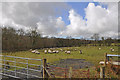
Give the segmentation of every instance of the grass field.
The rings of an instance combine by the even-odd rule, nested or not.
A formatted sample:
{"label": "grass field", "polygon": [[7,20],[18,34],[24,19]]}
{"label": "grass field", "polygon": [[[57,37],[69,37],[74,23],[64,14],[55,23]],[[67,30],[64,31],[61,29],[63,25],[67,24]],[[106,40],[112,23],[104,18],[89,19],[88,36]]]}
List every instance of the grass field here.
{"label": "grass field", "polygon": [[[1,55],[5,55],[14,56],[28,58],[42,59],[46,58],[47,59],[47,63],[51,63],[51,64],[55,62],[60,60],[61,59],[69,59],[67,58],[76,59],[84,59],[88,62],[92,62],[90,63],[94,64],[95,67],[100,66],[99,62],[104,60],[104,53],[113,54],[118,54],[118,47],[116,46],[108,46],[110,47],[106,46],[82,46],[80,47],[64,47],[62,48],[63,50],[64,51],[60,51],[61,48],[57,48],[54,50],[60,50],[59,51],[58,55],[57,53],[49,53],[45,54],[44,51],[46,49],[42,49],[38,50],[40,53],[41,54],[36,54],[29,51],[23,51],[11,53],[4,53]],[[30,60],[29,63],[36,64],[40,65],[41,64],[40,61],[34,61]],[[90,74],[95,75],[96,73],[93,67],[88,68],[92,71],[90,73]],[[18,59],[17,59],[15,60],[18,62],[24,62],[25,64],[26,60]],[[24,67],[26,67],[26,65],[17,63],[17,66]],[[66,55],[65,50],[71,50],[71,54],[67,54]],[[113,52],[111,52],[110,48],[114,48],[116,50]],[[13,60],[14,62],[14,59],[12,58],[5,58],[8,60]],[[83,54],[81,54],[80,55],[79,50],[82,50]],[[10,62],[9,65],[14,65],[14,63]],[[85,68],[81,70],[86,70],[87,68]],[[31,67],[37,67],[35,66],[28,66]],[[9,69],[14,70],[14,68],[11,68]],[[98,49],[101,48],[100,50]],[[76,51],[74,50],[77,49]]]}
{"label": "grass field", "polygon": [[[31,53],[30,51],[23,51],[12,53],[3,53],[3,55],[16,56],[28,58],[42,59],[46,58],[47,60],[47,62],[52,63],[56,61],[59,61],[61,59],[65,59],[69,58],[76,59],[85,59],[90,62],[91,62],[95,65],[99,65],[99,61],[104,60],[104,53],[113,54],[118,54],[118,47],[116,46],[109,46],[111,47],[103,46],[100,47],[99,45],[98,47],[94,46],[88,46],[84,47],[86,46],[82,46],[80,47],[65,47],[61,49],[66,50],[71,50],[71,54],[65,54],[63,50],[63,52],[59,51],[59,53],[58,54],[54,53],[45,54],[44,51],[44,49],[40,50],[39,49],[40,54]],[[113,53],[112,51],[111,53],[110,48],[114,48],[115,50]],[[82,50],[83,54],[80,54],[78,50]],[[35,62],[33,63],[39,64],[39,62]],[[61,48],[56,48],[59,50],[61,50],[59,49]],[[97,49],[100,48],[101,48],[101,50]],[[77,51],[74,50],[77,49]],[[33,62],[32,60],[31,62]]]}

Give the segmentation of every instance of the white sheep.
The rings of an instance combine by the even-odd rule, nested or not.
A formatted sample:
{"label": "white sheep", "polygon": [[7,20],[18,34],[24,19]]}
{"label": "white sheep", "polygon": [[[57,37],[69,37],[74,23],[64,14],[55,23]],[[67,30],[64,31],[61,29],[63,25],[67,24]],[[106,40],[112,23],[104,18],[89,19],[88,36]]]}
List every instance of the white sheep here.
{"label": "white sheep", "polygon": [[56,53],[59,53],[58,49],[57,51],[56,49]]}
{"label": "white sheep", "polygon": [[101,48],[98,49],[101,50]]}
{"label": "white sheep", "polygon": [[56,53],[56,51],[51,51],[54,53]]}
{"label": "white sheep", "polygon": [[111,52],[114,52],[115,51],[114,48],[110,48]]}
{"label": "white sheep", "polygon": [[110,51],[114,52],[116,50],[113,49]]}
{"label": "white sheep", "polygon": [[34,53],[37,52],[35,51],[37,50],[34,50],[30,52]]}
{"label": "white sheep", "polygon": [[67,50],[65,50],[65,53],[67,53]]}
{"label": "white sheep", "polygon": [[52,53],[52,52],[49,48],[48,53]]}
{"label": "white sheep", "polygon": [[67,54],[71,54],[71,52],[69,51],[67,51]]}
{"label": "white sheep", "polygon": [[40,54],[40,52],[36,50],[34,50],[30,52],[34,53],[39,54]]}
{"label": "white sheep", "polygon": [[47,50],[45,50],[44,52],[46,55],[47,51]]}
{"label": "white sheep", "polygon": [[35,52],[36,54],[40,54],[40,52],[36,50]]}

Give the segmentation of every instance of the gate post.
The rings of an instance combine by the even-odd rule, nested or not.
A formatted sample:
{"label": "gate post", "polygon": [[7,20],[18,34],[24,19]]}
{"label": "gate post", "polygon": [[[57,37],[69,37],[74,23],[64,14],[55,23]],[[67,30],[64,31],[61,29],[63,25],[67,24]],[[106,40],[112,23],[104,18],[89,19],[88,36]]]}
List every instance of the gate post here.
{"label": "gate post", "polygon": [[46,59],[43,59],[43,78],[46,78],[46,69],[45,71],[46,67]]}
{"label": "gate post", "polygon": [[105,78],[105,67],[100,67],[100,78]]}
{"label": "gate post", "polygon": [[105,60],[104,58],[104,66],[106,66],[107,58],[107,53],[105,53],[104,56]]}
{"label": "gate post", "polygon": [[89,79],[90,75],[90,72],[88,68],[88,73],[87,74]]}
{"label": "gate post", "polygon": [[69,78],[72,78],[72,67],[70,67],[69,70]]}

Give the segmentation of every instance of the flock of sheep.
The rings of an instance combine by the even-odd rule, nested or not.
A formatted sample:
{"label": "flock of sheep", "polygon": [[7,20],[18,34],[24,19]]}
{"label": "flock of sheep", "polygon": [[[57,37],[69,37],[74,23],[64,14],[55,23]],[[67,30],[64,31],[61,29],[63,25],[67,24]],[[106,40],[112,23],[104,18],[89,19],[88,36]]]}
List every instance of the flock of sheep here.
{"label": "flock of sheep", "polygon": [[[70,50],[64,50],[60,48],[60,50],[54,49],[56,48],[52,48],[48,49],[48,48],[44,50],[44,52],[45,54],[50,53],[59,53],[61,50],[61,52],[65,52],[66,54],[70,54],[72,53],[70,52],[74,50],[71,50],[68,48]],[[40,54],[40,53],[37,49],[33,50],[31,49],[29,50],[33,53]],[[83,53],[82,50],[78,50],[81,55]],[[75,50],[73,51],[77,51],[77,49],[73,49]]]}
{"label": "flock of sheep", "polygon": [[33,53],[40,54],[40,53],[37,49],[33,50],[31,49],[29,50]]}
{"label": "flock of sheep", "polygon": [[[61,50],[61,52],[65,52],[67,54],[71,54],[71,51],[80,51],[78,52],[81,54],[84,52],[81,50],[73,49],[71,50],[69,47],[68,50],[64,50],[61,48],[59,48],[59,50],[56,48],[48,48],[44,50],[44,52],[45,54],[50,53],[59,53]],[[40,54],[40,53],[37,49],[33,50],[31,49],[29,50],[33,53]],[[116,50],[114,48],[110,48],[110,51],[113,52]],[[101,48],[98,48],[98,50],[101,50]]]}

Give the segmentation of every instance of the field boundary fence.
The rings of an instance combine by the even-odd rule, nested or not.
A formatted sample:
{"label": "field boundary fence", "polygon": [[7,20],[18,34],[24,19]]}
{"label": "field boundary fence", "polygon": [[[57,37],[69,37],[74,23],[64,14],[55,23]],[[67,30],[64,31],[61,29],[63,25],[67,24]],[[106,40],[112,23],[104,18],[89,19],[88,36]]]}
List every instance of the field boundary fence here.
{"label": "field boundary fence", "polygon": [[99,73],[96,71],[94,75],[90,73],[92,72],[90,72],[91,70],[89,68],[85,70],[79,69],[74,69],[71,67],[67,68],[57,67],[53,65],[48,65],[48,71],[52,74],[57,78],[98,78]]}

